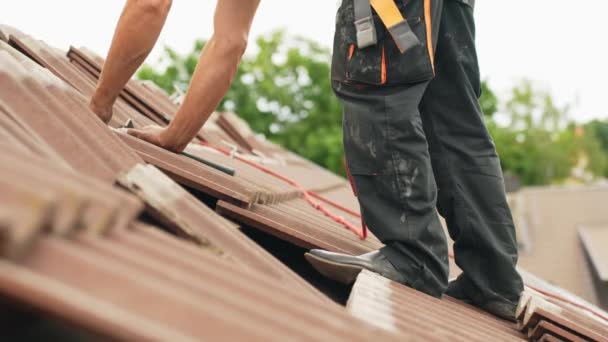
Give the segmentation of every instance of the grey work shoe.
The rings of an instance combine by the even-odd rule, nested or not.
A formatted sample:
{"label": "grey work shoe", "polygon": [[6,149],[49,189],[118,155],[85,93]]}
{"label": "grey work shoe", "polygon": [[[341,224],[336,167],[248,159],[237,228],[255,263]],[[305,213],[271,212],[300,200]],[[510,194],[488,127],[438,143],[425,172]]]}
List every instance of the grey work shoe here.
{"label": "grey work shoe", "polygon": [[473,306],[477,307],[482,310],[494,315],[499,318],[513,322],[517,322],[516,315],[517,306],[507,302],[492,301],[488,301],[480,303],[477,303],[470,299],[462,287],[461,281],[451,281],[445,294],[451,297]]}
{"label": "grey work shoe", "polygon": [[360,272],[364,269],[374,272],[394,281],[401,283],[405,283],[405,277],[399,273],[386,257],[379,251],[375,251],[358,256],[354,256],[326,251],[317,249],[314,249],[305,254],[306,259],[315,269],[325,276],[341,283],[348,284],[352,284]]}

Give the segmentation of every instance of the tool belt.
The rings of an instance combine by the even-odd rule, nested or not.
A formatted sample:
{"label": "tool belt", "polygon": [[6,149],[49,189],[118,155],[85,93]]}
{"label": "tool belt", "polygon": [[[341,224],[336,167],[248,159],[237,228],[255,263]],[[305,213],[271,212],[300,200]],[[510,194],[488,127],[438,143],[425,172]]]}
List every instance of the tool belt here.
{"label": "tool belt", "polygon": [[437,25],[433,23],[433,15],[440,10],[442,0],[343,0],[337,14],[332,63],[332,80],[349,83],[360,83],[372,85],[384,85],[414,83],[429,80],[434,76],[434,51],[433,40]]}

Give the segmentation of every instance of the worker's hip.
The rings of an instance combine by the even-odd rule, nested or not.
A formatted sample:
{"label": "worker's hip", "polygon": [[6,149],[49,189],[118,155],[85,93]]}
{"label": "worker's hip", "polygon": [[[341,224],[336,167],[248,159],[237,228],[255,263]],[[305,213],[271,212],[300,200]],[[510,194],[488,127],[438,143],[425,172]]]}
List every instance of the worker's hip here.
{"label": "worker's hip", "polygon": [[[372,6],[376,9],[371,15],[372,21],[366,21],[367,26],[362,26],[361,11],[354,8],[362,3],[357,0],[344,0],[337,13],[333,52],[331,77],[333,81],[349,83],[362,83],[370,85],[389,85],[413,83],[431,80],[434,75],[434,42],[436,38],[443,0],[421,0],[415,1],[393,0],[371,0]],[[371,40],[369,31],[374,31]],[[383,9],[389,7],[384,14]]]}

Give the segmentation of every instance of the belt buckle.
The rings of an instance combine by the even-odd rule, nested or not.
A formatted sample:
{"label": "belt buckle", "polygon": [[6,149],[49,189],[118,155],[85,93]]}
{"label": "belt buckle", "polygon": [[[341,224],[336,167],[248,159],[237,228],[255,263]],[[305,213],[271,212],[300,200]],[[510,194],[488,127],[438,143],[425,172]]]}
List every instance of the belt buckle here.
{"label": "belt buckle", "polygon": [[359,49],[362,49],[377,44],[377,36],[376,29],[374,23],[373,17],[369,16],[355,21],[356,30],[357,34],[357,45]]}

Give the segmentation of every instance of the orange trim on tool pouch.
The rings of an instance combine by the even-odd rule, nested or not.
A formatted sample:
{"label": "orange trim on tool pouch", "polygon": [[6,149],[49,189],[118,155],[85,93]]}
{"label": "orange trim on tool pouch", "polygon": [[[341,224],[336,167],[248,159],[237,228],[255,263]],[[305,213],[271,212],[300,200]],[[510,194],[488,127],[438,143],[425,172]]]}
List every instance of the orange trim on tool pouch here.
{"label": "orange trim on tool pouch", "polygon": [[383,46],[382,51],[381,72],[381,84],[385,84],[387,80],[387,69],[386,64],[385,49]]}
{"label": "orange trim on tool pouch", "polygon": [[432,32],[432,25],[431,4],[431,0],[424,0],[424,12],[426,29],[427,43],[428,51],[433,71],[433,73],[435,72],[434,57],[433,41]]}
{"label": "orange trim on tool pouch", "polygon": [[348,59],[349,62],[352,58],[354,54],[355,49],[355,45],[353,44],[351,44],[349,48],[349,52]]}

